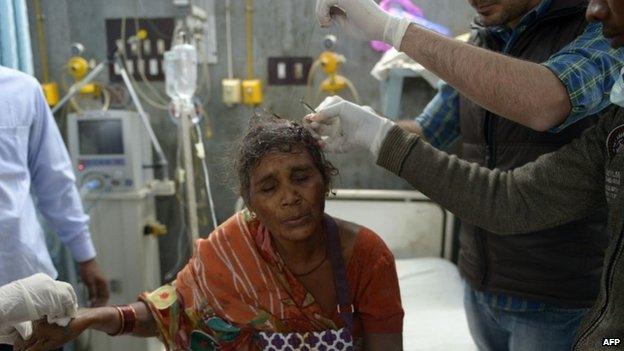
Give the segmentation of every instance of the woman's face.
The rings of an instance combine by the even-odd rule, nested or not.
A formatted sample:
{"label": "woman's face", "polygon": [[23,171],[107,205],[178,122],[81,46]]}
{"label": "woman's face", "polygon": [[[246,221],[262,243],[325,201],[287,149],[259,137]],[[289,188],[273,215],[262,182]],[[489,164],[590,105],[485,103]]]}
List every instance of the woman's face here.
{"label": "woman's face", "polygon": [[301,241],[310,238],[313,234],[321,231],[326,190],[322,175],[315,165],[311,156],[304,147],[295,147],[292,152],[284,152],[274,151],[265,155],[250,176],[249,201],[249,206],[271,233],[279,239],[294,241]]}

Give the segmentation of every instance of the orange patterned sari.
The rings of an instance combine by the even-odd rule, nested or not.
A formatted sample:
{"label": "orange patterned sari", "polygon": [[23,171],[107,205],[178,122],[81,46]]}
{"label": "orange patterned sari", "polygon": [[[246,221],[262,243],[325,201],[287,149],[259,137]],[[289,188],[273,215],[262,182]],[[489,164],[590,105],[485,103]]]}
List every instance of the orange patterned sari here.
{"label": "orange patterned sari", "polygon": [[[300,333],[339,329],[344,326],[337,314],[329,315],[323,312],[314,298],[287,268],[278,253],[274,250],[269,232],[259,221],[250,217],[246,210],[230,218],[206,239],[198,240],[194,256],[172,284],[164,286],[151,293],[144,294],[139,298],[147,303],[157,323],[161,339],[169,350],[212,350],[218,348],[222,350],[259,350],[254,335],[258,331],[269,331],[283,333],[296,332]],[[395,271],[393,279],[388,279],[388,272],[379,272],[385,283],[390,282],[388,289],[392,294],[381,297],[390,302],[390,307],[382,306],[383,312],[373,312],[362,305],[365,314],[376,314],[373,319],[385,329],[389,325],[400,333],[403,313],[401,308]],[[366,298],[372,305],[379,306],[374,299]],[[353,268],[349,268],[347,275],[352,275]],[[351,293],[357,300],[358,291]],[[354,301],[356,312],[359,305]],[[393,259],[390,267],[394,270]],[[354,285],[350,276],[350,285]],[[390,260],[384,256],[384,261]]]}

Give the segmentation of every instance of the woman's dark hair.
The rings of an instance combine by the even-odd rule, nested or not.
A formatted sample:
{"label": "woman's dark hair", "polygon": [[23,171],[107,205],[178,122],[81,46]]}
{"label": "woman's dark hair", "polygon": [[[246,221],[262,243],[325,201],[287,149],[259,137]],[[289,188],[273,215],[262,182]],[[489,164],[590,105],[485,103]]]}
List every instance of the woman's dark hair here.
{"label": "woman's dark hair", "polygon": [[238,189],[245,202],[249,205],[250,176],[265,155],[275,151],[287,153],[292,152],[298,147],[303,147],[311,156],[315,165],[320,172],[327,191],[329,191],[332,181],[332,177],[338,173],[337,169],[326,159],[317,141],[307,129],[295,122],[273,116],[274,117],[253,118],[249,128],[237,145],[234,163],[234,170],[238,178]]}

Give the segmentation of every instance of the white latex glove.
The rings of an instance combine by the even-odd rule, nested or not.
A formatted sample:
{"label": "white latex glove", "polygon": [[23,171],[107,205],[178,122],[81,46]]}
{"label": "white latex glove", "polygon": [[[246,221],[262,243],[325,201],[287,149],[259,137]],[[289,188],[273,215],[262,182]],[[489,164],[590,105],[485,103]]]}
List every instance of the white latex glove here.
{"label": "white latex glove", "polygon": [[[386,12],[382,9],[372,0],[317,0],[316,7],[316,17],[322,27],[327,27],[331,25],[332,21],[342,17],[341,23],[349,27],[349,31],[354,34],[363,35],[365,40],[381,40],[392,45],[399,50],[403,38],[411,22],[406,18],[396,17]],[[346,18],[342,15],[336,15],[333,19],[330,13],[332,7],[339,7],[346,14]]]}
{"label": "white latex glove", "polygon": [[305,116],[303,124],[314,133],[316,137],[320,139],[324,150],[331,152],[343,153],[358,150],[369,150],[373,156],[377,159],[381,145],[387,134],[394,124],[393,122],[376,114],[369,106],[360,106],[347,101],[336,95],[325,99],[316,109],[317,113]]}
{"label": "white latex glove", "polygon": [[77,298],[75,292],[70,284],[62,282],[56,281],[44,274],[39,273],[27,278],[16,281],[1,287],[0,288],[0,330],[6,329],[8,326],[12,326],[22,322],[38,320],[46,316],[49,322],[55,322],[62,323],[66,322],[68,317],[73,317],[77,310]]}

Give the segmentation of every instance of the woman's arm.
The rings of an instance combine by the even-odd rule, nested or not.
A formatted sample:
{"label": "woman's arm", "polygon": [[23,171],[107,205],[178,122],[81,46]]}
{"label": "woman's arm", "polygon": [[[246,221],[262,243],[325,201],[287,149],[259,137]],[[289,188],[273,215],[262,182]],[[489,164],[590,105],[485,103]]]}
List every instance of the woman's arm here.
{"label": "woman's arm", "polygon": [[[55,324],[49,324],[43,320],[36,322],[34,326],[33,335],[30,339],[14,347],[16,351],[24,350],[31,351],[42,351],[56,349],[80,336],[87,329],[97,330],[109,334],[115,334],[121,329],[121,320],[118,312],[115,307],[102,307],[98,308],[80,310],[77,316],[66,327],[62,327]],[[142,302],[137,302],[130,305],[135,309],[137,320],[132,335],[143,337],[157,336],[157,328],[153,317],[146,305]]]}
{"label": "woman's arm", "polygon": [[[90,329],[97,330],[109,334],[113,334],[119,331],[121,321],[116,308],[112,307],[106,307],[102,308],[87,310],[92,312],[84,317],[91,320]],[[135,336],[144,337],[149,337],[156,336],[158,331],[153,317],[150,311],[144,302],[136,302],[129,305],[135,310],[137,319],[136,320],[135,325],[131,334]]]}

